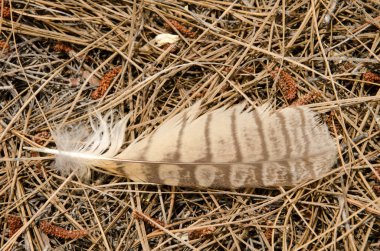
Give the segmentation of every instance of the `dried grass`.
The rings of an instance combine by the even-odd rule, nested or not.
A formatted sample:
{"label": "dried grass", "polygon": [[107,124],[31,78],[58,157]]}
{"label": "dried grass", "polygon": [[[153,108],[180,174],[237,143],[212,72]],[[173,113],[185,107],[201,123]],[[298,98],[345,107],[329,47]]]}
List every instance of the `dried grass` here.
{"label": "dried grass", "polygon": [[[378,1],[308,1],[304,0],[286,1],[190,1],[186,0],[162,1],[75,1],[63,0],[57,1],[32,0],[2,2],[1,8],[7,11],[0,20],[0,39],[10,46],[7,53],[0,53],[0,155],[4,159],[0,164],[0,246],[5,250],[42,250],[48,247],[70,250],[246,250],[379,250],[380,208],[379,189],[380,83],[363,78],[365,72],[379,73],[379,38],[380,6]],[[89,184],[80,183],[73,174],[67,178],[61,176],[52,168],[53,160],[26,152],[22,147],[38,143],[54,147],[52,140],[44,138],[36,142],[34,136],[61,126],[87,122],[92,113],[118,109],[120,115],[132,113],[131,122],[127,132],[128,142],[145,132],[152,131],[164,120],[201,98],[203,111],[243,101],[253,105],[270,101],[278,108],[289,105],[271,73],[276,67],[290,75],[297,85],[297,97],[321,95],[308,106],[324,115],[327,111],[331,115],[330,129],[337,142],[342,145],[336,167],[322,179],[293,188],[253,189],[234,191],[203,190],[133,183],[127,179],[94,172],[93,182]],[[44,234],[39,226],[45,219],[64,228],[86,231],[87,235],[75,240],[68,240]],[[138,50],[160,33],[178,34],[181,39],[174,48],[150,46],[149,53]],[[101,79],[105,73],[119,66],[121,71],[97,100],[91,99],[91,93],[98,87],[88,84],[95,78]],[[10,237],[7,219],[10,214],[23,220],[21,228]],[[73,51],[63,53],[54,51],[56,43],[68,45]],[[136,220],[132,215],[134,211],[158,221]],[[70,84],[70,79],[80,80],[84,72],[90,72],[78,86]]]}

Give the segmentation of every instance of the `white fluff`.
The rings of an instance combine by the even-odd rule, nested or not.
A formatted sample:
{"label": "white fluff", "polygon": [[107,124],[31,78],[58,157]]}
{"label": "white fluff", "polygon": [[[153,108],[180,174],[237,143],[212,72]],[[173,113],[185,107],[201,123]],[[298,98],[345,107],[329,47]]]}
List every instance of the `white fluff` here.
{"label": "white fluff", "polygon": [[154,40],[158,47],[162,47],[160,46],[167,44],[171,44],[176,43],[180,39],[178,35],[176,35],[164,33],[165,34],[160,34],[156,36]]}

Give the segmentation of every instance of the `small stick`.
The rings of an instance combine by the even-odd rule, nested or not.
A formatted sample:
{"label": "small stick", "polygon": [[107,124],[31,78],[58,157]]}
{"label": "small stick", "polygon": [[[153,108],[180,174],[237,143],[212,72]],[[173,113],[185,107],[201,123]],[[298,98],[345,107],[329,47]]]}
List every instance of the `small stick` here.
{"label": "small stick", "polygon": [[0,40],[0,53],[2,49],[3,50],[8,51],[9,50],[9,46],[8,43],[7,43],[4,41]]}
{"label": "small stick", "polygon": [[9,215],[7,219],[7,220],[9,227],[9,233],[8,235],[10,239],[20,228],[21,228],[23,224],[21,218],[17,216],[11,215]]}
{"label": "small stick", "polygon": [[376,83],[380,83],[380,75],[377,74],[370,71],[368,71],[363,74],[363,80],[367,82]]}
{"label": "small stick", "polygon": [[188,236],[189,236],[189,240],[192,240],[202,238],[208,238],[212,236],[216,229],[215,227],[211,226],[209,227],[207,227],[199,229],[194,230],[190,232]]}
{"label": "small stick", "polygon": [[278,77],[276,76],[279,75],[279,79],[278,81],[279,87],[284,96],[284,98],[288,101],[294,100],[295,99],[297,95],[297,91],[298,87],[296,83],[289,73],[285,71],[278,68],[275,69],[275,70],[270,73],[270,74],[274,80]]}
{"label": "small stick", "polygon": [[0,17],[5,18],[9,18],[11,13],[10,10],[9,5],[5,5],[5,3],[3,9],[2,8],[2,1],[0,0]]}
{"label": "small stick", "polygon": [[313,102],[322,96],[320,92],[314,91],[311,92],[299,98],[290,105],[295,106],[305,105],[309,104]]}
{"label": "small stick", "polygon": [[181,33],[191,38],[192,38],[196,37],[196,33],[192,31],[193,30],[187,28],[183,25],[177,21],[172,19],[169,19],[169,25],[167,22],[165,25],[166,28],[172,28],[171,25]]}
{"label": "small stick", "polygon": [[156,229],[158,229],[153,222],[157,223],[158,224],[163,227],[165,227],[165,224],[161,221],[150,217],[141,212],[134,210],[132,214],[132,217],[136,219],[141,220],[146,223],[152,227]]}
{"label": "small stick", "polygon": [[113,80],[119,73],[121,70],[121,66],[114,68],[106,73],[101,80],[98,88],[91,94],[91,98],[94,99],[98,99],[102,97],[106,92],[108,88]]}
{"label": "small stick", "polygon": [[87,235],[88,234],[87,230],[67,230],[63,228],[56,226],[46,221],[41,221],[40,225],[40,229],[45,233],[53,236],[65,239],[76,239],[81,238]]}

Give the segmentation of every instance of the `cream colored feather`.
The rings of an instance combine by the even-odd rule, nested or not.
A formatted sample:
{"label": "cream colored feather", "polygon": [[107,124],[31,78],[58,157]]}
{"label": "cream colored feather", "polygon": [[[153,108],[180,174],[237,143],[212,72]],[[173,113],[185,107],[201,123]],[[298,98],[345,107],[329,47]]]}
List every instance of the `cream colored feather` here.
{"label": "cream colored feather", "polygon": [[227,108],[221,108],[198,117],[200,105],[197,103],[165,122],[154,132],[142,139],[134,141],[126,149],[122,149],[128,116],[113,125],[112,111],[104,117],[98,116],[98,122],[91,121],[92,131],[89,135],[80,127],[53,134],[58,149],[42,149],[28,148],[37,151],[56,154],[56,167],[66,174],[75,170],[80,177],[89,177],[89,167],[98,167],[119,175],[123,175],[135,181],[180,186],[220,188],[292,186],[308,180],[317,179],[330,170],[336,160],[336,146],[325,125],[320,123],[314,113],[308,109],[300,107],[292,107],[273,112],[266,104],[253,111],[243,109],[243,104]]}

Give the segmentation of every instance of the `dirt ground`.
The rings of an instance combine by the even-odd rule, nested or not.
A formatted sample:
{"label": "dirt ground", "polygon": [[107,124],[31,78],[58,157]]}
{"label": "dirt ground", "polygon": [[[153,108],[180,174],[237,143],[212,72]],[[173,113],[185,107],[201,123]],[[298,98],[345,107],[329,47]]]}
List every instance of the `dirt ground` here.
{"label": "dirt ground", "polygon": [[[189,0],[155,1],[151,0],[91,1],[54,0],[0,1],[0,250],[380,250],[380,238],[380,2],[376,0],[292,0],[193,1]],[[303,183],[295,187],[255,188],[221,190],[159,185],[136,182],[99,170],[92,170],[90,180],[81,180],[76,172],[57,170],[52,155],[28,150],[23,147],[45,147],[56,149],[53,133],[62,127],[89,126],[94,115],[114,111],[115,117],[130,116],[125,135],[124,148],[135,139],[151,133],[168,118],[197,102],[201,102],[201,112],[206,113],[220,107],[243,103],[249,108],[270,102],[276,110],[291,106],[305,106],[319,114],[322,123],[326,123],[337,146],[337,164],[320,179]]]}

